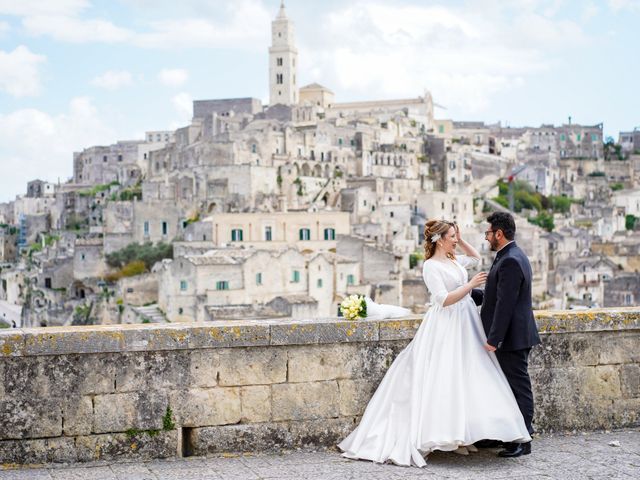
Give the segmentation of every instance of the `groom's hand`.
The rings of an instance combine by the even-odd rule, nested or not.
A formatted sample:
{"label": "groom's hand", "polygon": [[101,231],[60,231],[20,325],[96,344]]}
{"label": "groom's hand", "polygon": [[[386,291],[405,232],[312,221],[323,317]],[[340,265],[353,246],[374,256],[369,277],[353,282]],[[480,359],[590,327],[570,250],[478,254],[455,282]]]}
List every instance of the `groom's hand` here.
{"label": "groom's hand", "polygon": [[489,352],[495,352],[497,348],[487,343],[485,343],[484,348]]}

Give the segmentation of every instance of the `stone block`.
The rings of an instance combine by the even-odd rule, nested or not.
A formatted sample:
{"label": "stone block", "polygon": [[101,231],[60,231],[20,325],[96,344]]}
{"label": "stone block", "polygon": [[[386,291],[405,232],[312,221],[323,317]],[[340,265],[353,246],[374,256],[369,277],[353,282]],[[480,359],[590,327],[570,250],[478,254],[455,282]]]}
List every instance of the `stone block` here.
{"label": "stone block", "polygon": [[21,356],[25,354],[25,336],[21,333],[14,333],[10,328],[5,331],[0,331],[0,357],[6,357]]}
{"label": "stone block", "polygon": [[28,398],[14,398],[0,400],[0,439],[29,439],[60,436],[62,432],[62,415],[59,403],[52,399]]}
{"label": "stone block", "polygon": [[190,380],[189,385],[192,387],[199,387],[204,388],[217,386],[217,379],[220,360],[218,350],[212,349],[203,349],[201,350],[194,350],[190,351]]}
{"label": "stone block", "polygon": [[583,381],[581,388],[585,395],[610,398],[619,398],[621,395],[620,372],[618,367],[613,365],[604,366],[588,367],[584,369],[584,374]]}
{"label": "stone block", "polygon": [[620,378],[623,397],[628,398],[636,398],[640,397],[640,364],[627,364],[620,366]]}
{"label": "stone block", "polygon": [[64,437],[60,437],[56,438],[52,438],[46,439],[45,447],[46,453],[47,463],[70,463],[77,462],[78,459],[76,447],[74,438]]}
{"label": "stone block", "polygon": [[406,347],[410,340],[398,340],[396,341],[375,342],[362,345],[357,354],[360,358],[361,369],[358,371],[354,371],[353,378],[366,378],[376,387],[400,352]]}
{"label": "stone block", "polygon": [[241,417],[240,388],[223,388],[217,387],[208,389],[193,389],[171,393],[171,403],[177,426],[194,427],[239,423]]}
{"label": "stone block", "polygon": [[163,428],[162,419],[169,404],[167,394],[161,391],[148,390],[139,392],[99,395],[94,398],[94,413],[93,432],[98,433],[124,432],[131,429],[146,430]]}
{"label": "stone block", "polygon": [[2,475],[2,465],[13,464],[21,465],[22,464],[43,464],[48,462],[49,455],[48,454],[47,439],[38,439],[34,440],[0,440],[0,475]]}
{"label": "stone block", "polygon": [[157,352],[133,352],[120,355],[114,359],[116,371],[115,385],[118,392],[136,391],[148,389],[168,389],[185,388],[189,385],[190,377],[190,351],[159,351]]}
{"label": "stone block", "polygon": [[354,380],[348,379],[338,381],[340,396],[340,416],[355,416],[362,415],[368,403],[376,389],[376,385],[366,379],[358,379]]}
{"label": "stone block", "polygon": [[30,328],[24,335],[25,348],[24,355],[58,355],[80,353],[95,353],[118,352],[122,351],[124,346],[124,330],[111,327],[101,327],[95,326],[90,329],[79,329],[75,327],[53,327],[39,330]]}
{"label": "stone block", "polygon": [[268,422],[271,418],[271,388],[268,386],[249,386],[241,388],[240,392],[241,400],[241,421],[244,423],[251,423]]}
{"label": "stone block", "polygon": [[636,362],[640,362],[640,335],[629,333],[616,332],[607,336],[610,341],[601,345],[600,352],[599,363],[603,365],[610,364],[618,364]]}
{"label": "stone block", "polygon": [[44,357],[40,358],[36,357],[8,357],[3,359],[4,369],[3,386],[5,394],[8,398],[32,398],[44,396],[48,387],[47,382],[43,381],[41,373],[42,370],[41,361]]}
{"label": "stone block", "polygon": [[291,437],[287,423],[277,423],[272,422],[259,424],[245,424],[197,428],[192,431],[192,447],[194,455],[201,456],[231,452],[243,452],[270,451],[292,447]]}
{"label": "stone block", "polygon": [[362,320],[356,321],[336,320],[324,321],[318,319],[310,321],[280,322],[271,325],[271,345],[300,345],[320,343],[341,343],[374,341],[378,339],[378,322]]}
{"label": "stone block", "polygon": [[135,329],[128,329],[124,331],[124,349],[127,351],[151,351],[174,350],[181,350],[188,349],[192,332],[192,327],[185,325],[174,324],[170,325],[137,325]]}
{"label": "stone block", "polygon": [[633,425],[638,425],[640,422],[640,398],[622,398],[613,400],[612,415],[612,421],[610,426],[605,428],[624,428]]}
{"label": "stone block", "polygon": [[275,422],[256,424],[246,424],[199,428],[194,429],[193,436],[194,455],[200,456],[233,452],[279,451],[285,449],[308,447],[316,448],[321,447],[332,447],[347,436],[356,425],[353,418],[328,419],[293,422]]}
{"label": "stone block", "polygon": [[92,431],[96,433],[124,432],[126,430],[139,427],[135,423],[137,415],[136,413],[137,393],[116,393],[114,394],[98,395],[93,400],[94,418]]}
{"label": "stone block", "polygon": [[277,384],[272,386],[272,417],[274,421],[285,420],[305,420],[334,418],[339,416],[339,394],[337,382],[333,381],[323,382],[302,383],[290,384]]}
{"label": "stone block", "polygon": [[269,347],[243,348],[221,350],[219,354],[218,379],[219,385],[224,386],[269,384],[285,382],[287,377],[287,352],[285,348]]}
{"label": "stone block", "polygon": [[383,320],[379,321],[379,340],[404,340],[406,339],[411,340],[415,335],[423,320],[421,318],[409,318],[394,320]]}
{"label": "stone block", "polygon": [[66,398],[61,402],[63,426],[63,434],[67,436],[84,435],[90,434],[92,430],[93,420],[93,403],[91,397],[87,396],[71,396]]}
{"label": "stone block", "polygon": [[203,326],[199,324],[196,326],[190,326],[191,334],[189,341],[189,347],[195,349],[206,348],[251,347],[268,345],[270,337],[270,328],[268,324],[261,323],[241,322],[233,322],[229,323],[221,322],[216,322],[214,326],[209,325]]}
{"label": "stone block", "polygon": [[288,350],[288,382],[294,383],[301,382],[310,382],[355,377],[359,376],[362,369],[361,357],[356,346],[348,344],[335,344],[333,345],[312,345],[301,347],[292,346]]}
{"label": "stone block", "polygon": [[90,355],[71,354],[61,355],[36,357],[40,362],[39,377],[41,384],[40,388],[42,396],[64,397],[71,391],[81,394],[99,394],[110,393],[114,391],[115,369],[114,358],[117,354]]}
{"label": "stone block", "polygon": [[4,398],[5,394],[5,381],[6,383],[5,374],[5,363],[6,363],[3,358],[0,358],[0,398]]}
{"label": "stone block", "polygon": [[78,460],[84,462],[104,460],[116,460],[120,461],[126,459],[147,460],[155,458],[167,458],[176,457],[178,430],[161,431],[154,435],[143,432],[132,435],[128,435],[123,433],[98,435],[82,436],[76,438],[76,445]]}

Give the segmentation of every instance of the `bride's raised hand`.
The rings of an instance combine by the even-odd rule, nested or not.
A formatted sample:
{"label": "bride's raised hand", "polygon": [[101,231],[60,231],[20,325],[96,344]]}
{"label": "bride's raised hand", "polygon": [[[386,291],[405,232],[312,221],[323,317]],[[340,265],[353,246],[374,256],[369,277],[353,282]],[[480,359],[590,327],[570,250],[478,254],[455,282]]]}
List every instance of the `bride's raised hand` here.
{"label": "bride's raised hand", "polygon": [[487,277],[487,273],[485,272],[479,272],[468,282],[472,289],[473,288],[477,288],[484,284],[486,281]]}

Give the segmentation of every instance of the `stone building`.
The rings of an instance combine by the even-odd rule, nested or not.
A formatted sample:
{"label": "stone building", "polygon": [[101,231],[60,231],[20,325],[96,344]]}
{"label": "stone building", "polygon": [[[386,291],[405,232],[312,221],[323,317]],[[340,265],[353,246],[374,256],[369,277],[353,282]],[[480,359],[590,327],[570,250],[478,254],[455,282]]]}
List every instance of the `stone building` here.
{"label": "stone building", "polygon": [[80,152],[74,153],[74,169],[73,182],[77,184],[92,185],[108,184],[115,181],[123,185],[129,185],[137,183],[141,177],[141,169],[138,163],[138,149],[145,141],[120,141],[115,144],[107,146],[92,146]]}
{"label": "stone building", "polygon": [[335,211],[299,212],[290,211],[288,212],[254,213],[226,213],[215,214],[202,221],[211,227],[211,241],[214,247],[229,245],[239,245],[252,246],[263,249],[280,249],[286,246],[295,246],[300,250],[328,250],[336,247],[336,240],[339,235],[348,235],[350,231],[348,213]]}
{"label": "stone building", "polygon": [[[360,283],[359,266],[354,260],[326,252],[305,255],[292,247],[281,250],[260,250],[249,248],[218,248],[202,254],[186,255],[163,261],[159,274],[159,305],[170,321],[211,320],[229,316],[234,308],[242,314],[243,318],[260,316],[268,308],[276,315],[279,307],[281,315],[298,309],[304,304],[308,314],[315,317],[335,315],[339,301],[355,286]],[[303,297],[311,300],[301,302]]]}
{"label": "stone building", "polygon": [[618,142],[621,147],[622,151],[627,154],[632,153],[640,153],[640,127],[636,127],[633,131],[621,132],[619,134],[619,140]]}
{"label": "stone building", "polygon": [[603,307],[622,307],[638,305],[640,301],[640,273],[637,271],[633,273],[626,272],[617,274],[613,278],[605,280],[604,285],[604,300]]}

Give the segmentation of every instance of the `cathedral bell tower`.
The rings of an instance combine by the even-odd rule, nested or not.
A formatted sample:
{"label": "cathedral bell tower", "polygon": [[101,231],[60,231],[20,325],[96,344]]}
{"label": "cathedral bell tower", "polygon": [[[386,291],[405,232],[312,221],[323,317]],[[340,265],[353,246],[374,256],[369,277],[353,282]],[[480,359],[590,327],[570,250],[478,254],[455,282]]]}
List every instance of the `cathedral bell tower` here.
{"label": "cathedral bell tower", "polygon": [[297,73],[297,50],[294,44],[294,28],[293,23],[287,18],[285,10],[284,1],[282,1],[279,12],[276,18],[272,23],[272,44],[269,50],[269,67],[270,105],[280,104],[287,105],[294,105],[298,103]]}

